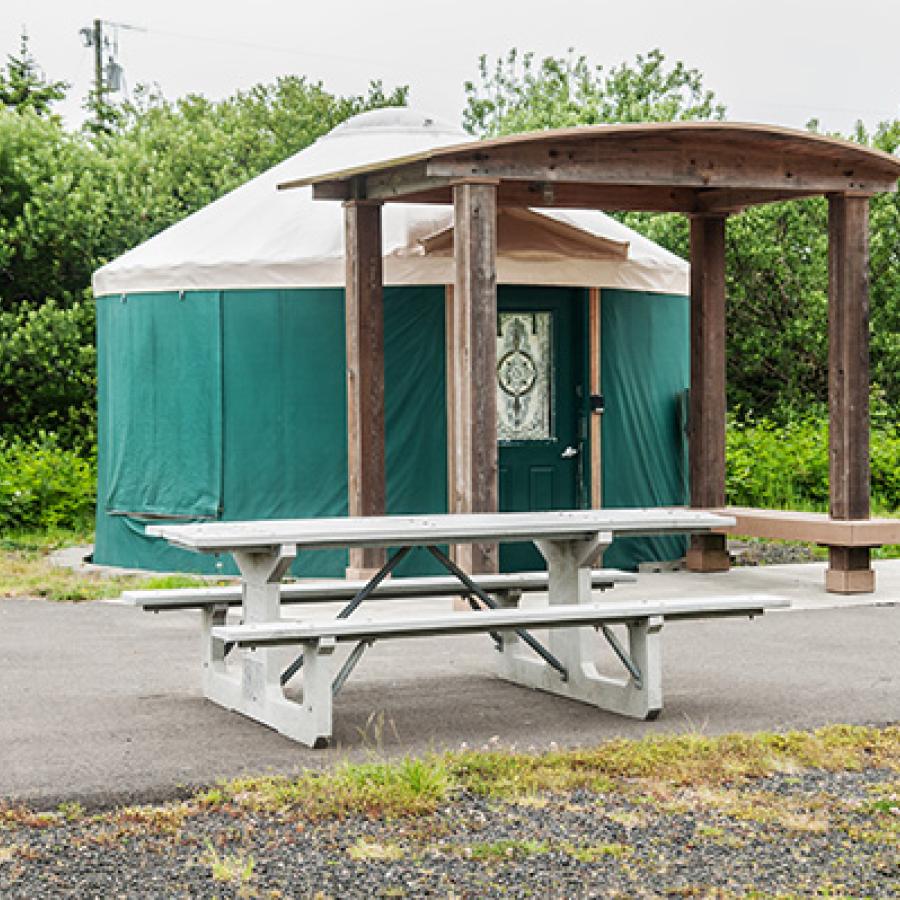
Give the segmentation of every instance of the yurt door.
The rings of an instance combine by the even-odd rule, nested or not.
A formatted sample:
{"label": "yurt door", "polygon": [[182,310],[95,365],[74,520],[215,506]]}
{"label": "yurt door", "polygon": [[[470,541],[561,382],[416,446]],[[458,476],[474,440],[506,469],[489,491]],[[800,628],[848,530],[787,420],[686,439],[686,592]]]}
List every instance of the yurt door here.
{"label": "yurt door", "polygon": [[[509,287],[498,291],[497,364],[497,395],[499,455],[499,502],[501,511],[536,511],[577,508],[579,504],[583,448],[578,436],[582,356],[577,324],[582,312],[583,292],[577,290]],[[532,544],[501,545],[500,560],[502,571],[543,568],[543,560]]]}

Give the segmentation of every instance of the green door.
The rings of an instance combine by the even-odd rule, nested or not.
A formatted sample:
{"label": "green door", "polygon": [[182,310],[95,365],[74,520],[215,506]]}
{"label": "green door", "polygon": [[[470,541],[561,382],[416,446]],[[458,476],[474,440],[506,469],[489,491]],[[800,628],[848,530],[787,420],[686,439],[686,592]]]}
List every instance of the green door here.
{"label": "green door", "polygon": [[[583,316],[584,292],[578,289],[503,287],[498,291],[497,390],[499,458],[499,502],[501,511],[536,511],[579,508],[582,491],[583,442],[579,438],[583,391],[583,329],[578,327]],[[545,568],[538,550],[530,543],[500,545],[501,571],[519,571]]]}

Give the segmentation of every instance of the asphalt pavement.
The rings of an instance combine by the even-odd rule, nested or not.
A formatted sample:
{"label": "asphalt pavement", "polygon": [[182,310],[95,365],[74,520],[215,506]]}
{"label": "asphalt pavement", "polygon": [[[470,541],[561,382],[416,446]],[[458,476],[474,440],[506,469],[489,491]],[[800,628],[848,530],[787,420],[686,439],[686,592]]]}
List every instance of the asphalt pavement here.
{"label": "asphalt pavement", "polygon": [[[485,635],[383,642],[369,651],[335,703],[335,744],[327,750],[309,750],[254,722],[206,701],[200,693],[198,613],[150,614],[113,602],[74,604],[0,597],[0,799],[46,808],[68,799],[92,807],[176,797],[194,787],[243,774],[286,773],[374,754],[404,755],[457,747],[512,746],[522,750],[595,744],[611,737],[694,730],[707,733],[815,727],[830,723],[883,724],[900,720],[900,560],[878,563],[879,592],[843,600],[823,593],[820,565],[773,566],[712,576],[683,573],[641,574],[638,584],[618,587],[607,597],[672,596],[677,594],[767,592],[790,596],[795,608],[756,619],[694,621],[666,624],[663,634],[665,708],[657,722],[634,722],[585,705],[504,683],[493,676],[494,649]],[[421,606],[442,610],[447,601],[431,601]],[[608,653],[603,664],[615,670],[616,661]]]}

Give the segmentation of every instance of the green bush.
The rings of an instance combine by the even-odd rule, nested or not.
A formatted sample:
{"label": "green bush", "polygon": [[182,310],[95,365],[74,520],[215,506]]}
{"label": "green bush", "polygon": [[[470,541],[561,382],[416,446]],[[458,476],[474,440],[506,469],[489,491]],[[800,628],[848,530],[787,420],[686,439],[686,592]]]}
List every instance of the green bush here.
{"label": "green bush", "polygon": [[[729,419],[727,441],[726,491],[728,503],[741,506],[827,510],[829,499],[829,455],[827,414],[820,412],[777,423],[767,418],[741,421],[734,417]],[[873,409],[871,436],[871,484],[873,508],[885,512],[900,511],[900,427],[884,409]]]}
{"label": "green bush", "polygon": [[92,445],[95,433],[96,353],[94,342],[95,317],[93,302],[78,302],[64,309],[52,298],[40,305],[22,303],[13,311],[0,311],[0,439],[37,440],[41,431],[55,433],[65,447],[84,450]]}
{"label": "green bush", "polygon": [[0,443],[0,533],[30,529],[56,529],[89,530],[92,524],[96,489],[95,460],[83,458],[73,451],[62,448],[54,435],[41,433],[34,442],[16,440]]}

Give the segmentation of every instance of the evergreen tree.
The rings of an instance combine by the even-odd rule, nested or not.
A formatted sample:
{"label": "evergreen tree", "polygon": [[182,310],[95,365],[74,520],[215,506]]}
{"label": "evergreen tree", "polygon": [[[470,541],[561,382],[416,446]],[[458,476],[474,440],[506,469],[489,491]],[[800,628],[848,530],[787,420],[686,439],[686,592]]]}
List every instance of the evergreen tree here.
{"label": "evergreen tree", "polygon": [[8,54],[5,70],[0,70],[0,101],[5,107],[20,110],[30,109],[39,116],[49,115],[53,103],[63,99],[69,85],[63,81],[48,81],[33,57],[28,46],[29,38],[27,32],[23,29],[18,56]]}

